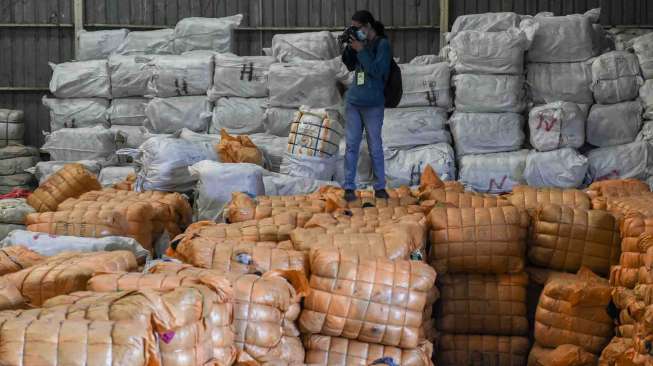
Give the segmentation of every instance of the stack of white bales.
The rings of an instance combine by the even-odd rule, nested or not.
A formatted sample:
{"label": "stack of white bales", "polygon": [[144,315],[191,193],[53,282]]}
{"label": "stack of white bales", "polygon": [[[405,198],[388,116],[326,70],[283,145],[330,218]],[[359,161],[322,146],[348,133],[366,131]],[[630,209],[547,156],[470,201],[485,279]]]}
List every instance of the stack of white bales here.
{"label": "stack of white bales", "polygon": [[[637,139],[638,141],[649,140],[653,138],[653,106],[653,33],[647,33],[632,40],[633,49],[638,58],[644,82],[639,91],[640,96],[644,109],[644,118],[646,121],[644,124],[641,132]],[[651,172],[646,173],[650,175]]]}
{"label": "stack of white bales", "polygon": [[499,193],[510,191],[514,185],[523,183],[523,175],[528,151],[521,150],[524,140],[522,113],[526,107],[526,103],[523,72],[524,68],[524,53],[529,47],[533,31],[519,28],[519,15],[512,13],[490,13],[458,17],[449,36],[449,58],[456,74],[452,79],[454,84],[456,110],[449,122],[454,139],[460,167],[459,180],[469,189],[482,192]]}
{"label": "stack of white bales", "polygon": [[531,100],[535,106],[529,115],[530,140],[534,150],[529,154],[526,172],[526,183],[536,186],[576,187],[581,184],[587,171],[588,160],[576,151],[585,144],[585,122],[589,108],[594,101],[591,89],[592,75],[592,58],[596,53],[594,42],[596,34],[593,23],[598,22],[598,8],[582,15],[578,14],[557,17],[550,13],[540,13],[534,17],[525,19],[521,24],[535,27],[535,35],[528,54],[527,77]]}
{"label": "stack of white bales", "polygon": [[638,92],[642,82],[639,63],[635,55],[626,51],[614,51],[602,55],[595,59],[592,65],[592,73],[593,77],[592,90],[597,104],[592,106],[587,120],[586,137],[588,143],[599,148],[588,152],[589,163],[589,176],[593,182],[606,179],[629,178],[647,179],[647,168],[649,144],[646,140],[635,141],[642,126],[642,104],[638,97]]}
{"label": "stack of white bales", "polygon": [[33,175],[25,171],[31,168],[39,161],[39,153],[37,149],[32,147],[23,146],[24,128],[24,113],[20,110],[0,109],[0,194],[8,193],[15,188],[24,188],[29,189],[33,180]]}

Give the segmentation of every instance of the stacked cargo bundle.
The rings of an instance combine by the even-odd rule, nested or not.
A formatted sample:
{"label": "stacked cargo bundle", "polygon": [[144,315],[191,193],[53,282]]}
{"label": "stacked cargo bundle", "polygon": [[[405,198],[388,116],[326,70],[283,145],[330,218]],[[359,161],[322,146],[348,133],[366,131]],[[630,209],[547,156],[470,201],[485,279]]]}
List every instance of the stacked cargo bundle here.
{"label": "stacked cargo bundle", "polygon": [[456,95],[455,102],[456,110],[449,122],[454,139],[460,167],[459,180],[470,190],[491,193],[509,192],[515,184],[522,183],[527,151],[521,150],[524,140],[522,113],[526,107],[524,83],[524,54],[529,48],[532,36],[529,29],[519,29],[519,15],[512,13],[489,13],[487,14],[469,15],[457,18],[448,37],[450,62],[456,74],[452,79]]}
{"label": "stacked cargo bundle", "polygon": [[24,113],[20,110],[0,109],[0,194],[5,194],[10,192],[15,189],[32,189],[34,178],[27,170],[33,168],[40,160],[39,151],[35,148],[22,145],[24,136]]}
{"label": "stacked cargo bundle", "polygon": [[430,237],[431,245],[430,262],[441,277],[439,284],[441,298],[435,314],[438,330],[442,332],[436,354],[438,365],[454,365],[469,364],[479,359],[483,363],[497,362],[501,365],[525,364],[529,348],[526,291],[528,276],[524,273],[526,240],[529,219],[526,211],[513,206],[506,206],[482,208],[446,208],[437,206],[427,215],[431,230]]}
{"label": "stacked cargo bundle", "polygon": [[[644,109],[644,123],[642,130],[637,138],[638,141],[646,140],[647,141],[653,139],[653,123],[649,123],[653,120],[653,65],[653,53],[649,44],[653,41],[653,33],[647,32],[646,34],[632,40],[632,48],[637,56],[644,81],[639,91],[639,95]],[[649,175],[648,179],[651,183],[651,178]],[[651,172],[646,173],[650,175]]]}
{"label": "stacked cargo bundle", "polygon": [[29,205],[24,198],[17,198],[15,199],[6,199],[0,200],[0,240],[5,238],[8,234],[14,230],[25,230],[24,221],[26,216],[36,211]]}

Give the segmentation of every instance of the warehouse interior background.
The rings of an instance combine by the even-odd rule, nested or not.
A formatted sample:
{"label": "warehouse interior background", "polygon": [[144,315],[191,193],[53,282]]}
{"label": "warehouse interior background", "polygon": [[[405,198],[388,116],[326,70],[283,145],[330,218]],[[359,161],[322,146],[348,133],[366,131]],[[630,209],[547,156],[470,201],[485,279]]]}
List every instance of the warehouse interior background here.
{"label": "warehouse interior background", "polygon": [[187,17],[220,17],[240,13],[244,15],[241,27],[236,29],[234,52],[239,55],[260,55],[262,47],[269,47],[274,34],[322,30],[341,30],[348,23],[352,13],[358,9],[368,9],[386,25],[396,57],[405,63],[417,55],[438,53],[441,30],[446,31],[458,15],[478,13],[508,11],[526,15],[546,11],[561,15],[583,12],[601,6],[601,25],[606,26],[653,28],[653,1],[649,0],[0,0],[0,49],[5,50],[0,53],[0,108],[24,109],[26,128],[25,141],[27,145],[41,146],[44,142],[42,131],[49,130],[49,117],[47,109],[41,103],[42,95],[47,94],[51,71],[48,62],[59,63],[74,59],[76,29],[94,30],[124,28],[132,30],[145,30],[174,27],[178,20]]}

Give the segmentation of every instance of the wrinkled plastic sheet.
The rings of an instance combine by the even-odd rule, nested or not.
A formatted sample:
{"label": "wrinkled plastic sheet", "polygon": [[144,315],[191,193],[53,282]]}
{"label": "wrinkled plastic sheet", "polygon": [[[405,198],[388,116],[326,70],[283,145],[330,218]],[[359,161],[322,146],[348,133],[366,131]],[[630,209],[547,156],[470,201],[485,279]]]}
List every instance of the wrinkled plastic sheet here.
{"label": "wrinkled plastic sheet", "polygon": [[115,53],[121,55],[140,55],[173,54],[173,37],[174,29],[158,29],[160,30],[142,31],[133,31],[129,33],[121,44],[117,48]]}
{"label": "wrinkled plastic sheet", "polygon": [[76,61],[57,64],[49,63],[53,71],[49,86],[50,92],[59,98],[111,98],[111,94],[109,78],[109,74],[107,66],[107,60],[93,60],[89,61]]}
{"label": "wrinkled plastic sheet", "polygon": [[463,15],[456,17],[451,29],[451,34],[454,35],[462,31],[498,32],[507,30],[511,28],[519,26],[521,19],[518,14],[511,12],[494,12],[492,13],[487,13]]}
{"label": "wrinkled plastic sheet", "polygon": [[118,99],[113,99],[107,111],[106,110],[107,119],[112,126],[116,125],[127,126],[143,126],[146,120],[145,108],[151,99],[145,98],[120,98]]}
{"label": "wrinkled plastic sheet", "polygon": [[651,158],[651,146],[649,141],[637,141],[632,143],[628,144],[595,149],[586,154],[589,161],[588,177],[590,182],[594,182],[611,179],[623,179],[632,178],[645,180],[651,173],[648,168]]}

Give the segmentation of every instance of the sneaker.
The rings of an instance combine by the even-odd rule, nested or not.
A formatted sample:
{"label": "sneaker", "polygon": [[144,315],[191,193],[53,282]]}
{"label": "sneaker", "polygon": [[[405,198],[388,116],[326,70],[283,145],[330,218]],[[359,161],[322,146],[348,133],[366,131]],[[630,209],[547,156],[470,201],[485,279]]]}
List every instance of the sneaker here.
{"label": "sneaker", "polygon": [[390,197],[385,189],[378,189],[380,190],[375,190],[375,197],[379,199],[387,199]]}
{"label": "sneaker", "polygon": [[352,202],[357,200],[357,198],[356,194],[354,190],[345,190],[344,199],[348,202]]}

